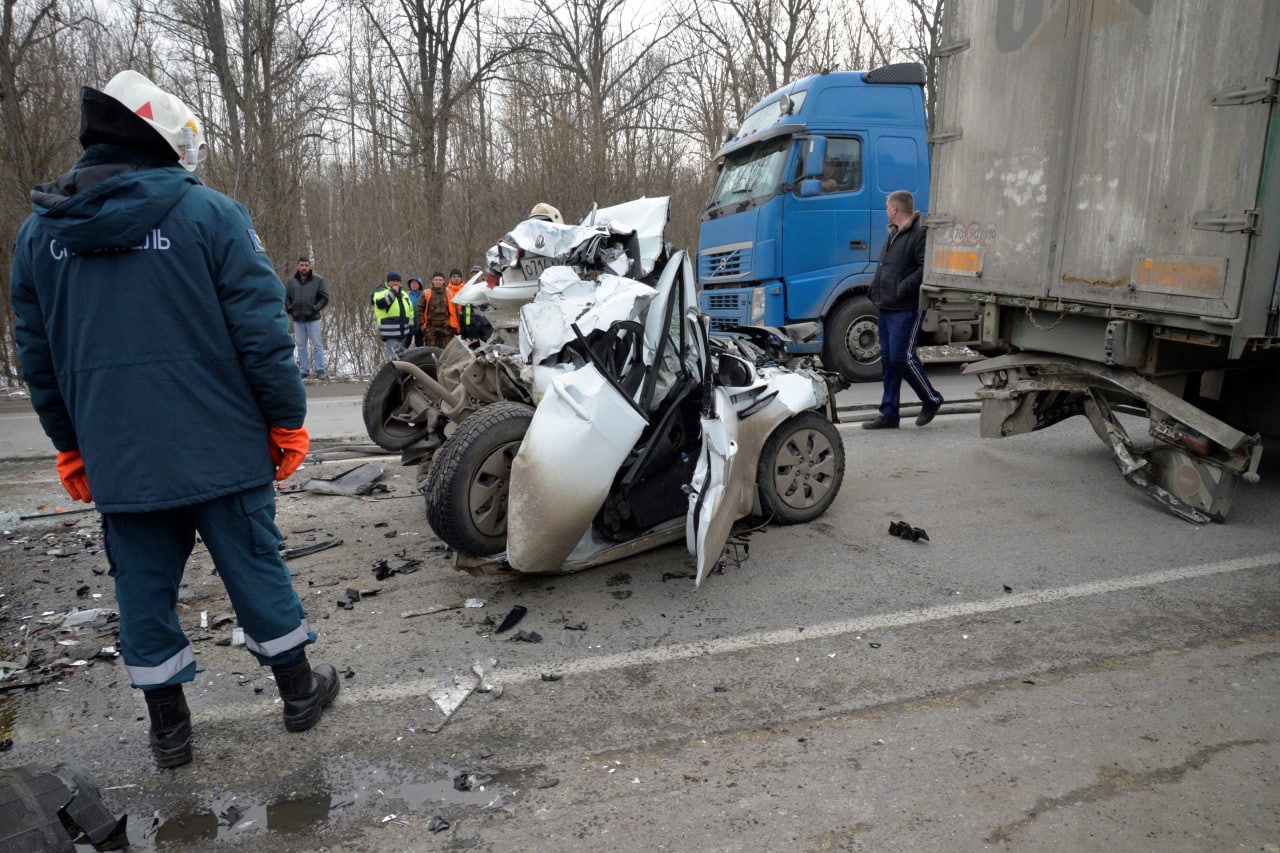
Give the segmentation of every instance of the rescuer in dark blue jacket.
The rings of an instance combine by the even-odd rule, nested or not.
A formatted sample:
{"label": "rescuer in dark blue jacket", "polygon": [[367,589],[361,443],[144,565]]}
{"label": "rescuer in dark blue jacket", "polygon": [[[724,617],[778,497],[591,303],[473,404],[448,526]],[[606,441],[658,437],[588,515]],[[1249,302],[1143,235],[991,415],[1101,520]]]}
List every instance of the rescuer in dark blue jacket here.
{"label": "rescuer in dark blue jacket", "polygon": [[58,454],[58,473],[71,496],[87,502],[96,499],[120,611],[121,646],[131,683],[145,692],[151,722],[150,743],[157,765],[170,768],[191,761],[191,725],[182,685],[195,677],[194,653],[175,610],[179,584],[197,532],[208,548],[245,634],[247,649],[275,672],[288,731],[312,727],[340,689],[336,671],[328,663],[311,669],[303,647],[316,640],[278,551],[281,536],[275,524],[274,481],[292,474],[307,452],[306,401],[283,308],[283,288],[243,206],[204,185],[191,171],[203,155],[203,133],[191,109],[141,75],[125,70],[100,91],[83,88],[81,142],[86,151],[70,172],[31,191],[33,212],[18,233],[11,282],[16,341],[34,407]]}

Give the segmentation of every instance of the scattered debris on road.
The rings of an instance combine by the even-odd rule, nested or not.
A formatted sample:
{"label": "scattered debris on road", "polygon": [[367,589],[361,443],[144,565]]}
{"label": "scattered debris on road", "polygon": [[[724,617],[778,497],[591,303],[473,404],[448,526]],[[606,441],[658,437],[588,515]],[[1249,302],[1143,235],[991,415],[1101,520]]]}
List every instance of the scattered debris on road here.
{"label": "scattered debris on road", "polygon": [[500,634],[512,628],[521,621],[527,612],[527,608],[522,605],[514,605],[495,630],[495,633]]}
{"label": "scattered debris on road", "polygon": [[299,557],[313,554],[339,546],[343,544],[343,539],[336,537],[309,545],[281,550],[281,559],[288,560]]}
{"label": "scattered debris on road", "polygon": [[890,524],[889,531],[891,535],[911,541],[929,541],[929,537],[923,529],[918,527],[913,527],[905,521],[895,521]]}
{"label": "scattered debris on road", "polygon": [[[483,682],[486,669],[477,661],[471,668],[468,674],[451,674],[444,683],[427,688],[427,696],[443,716],[442,720],[434,726],[423,730],[432,733],[440,731],[450,718],[465,701]],[[491,666],[497,662],[492,660]]]}
{"label": "scattered debris on road", "polygon": [[34,764],[0,770],[0,848],[14,850],[74,850],[82,834],[96,850],[109,850],[128,845],[126,830],[127,815],[117,818],[104,806],[98,789],[88,776],[63,764],[51,769]]}
{"label": "scattered debris on road", "polygon": [[312,477],[302,486],[301,490],[317,493],[353,497],[363,497],[379,491],[388,492],[391,488],[377,482],[384,474],[386,469],[385,464],[369,462],[332,477]]}

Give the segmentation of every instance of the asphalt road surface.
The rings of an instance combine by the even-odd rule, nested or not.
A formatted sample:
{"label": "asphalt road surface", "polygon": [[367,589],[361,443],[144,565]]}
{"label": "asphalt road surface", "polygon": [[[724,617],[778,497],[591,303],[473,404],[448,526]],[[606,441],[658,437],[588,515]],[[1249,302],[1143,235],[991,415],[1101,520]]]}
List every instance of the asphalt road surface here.
{"label": "asphalt road surface", "polygon": [[[285,734],[273,686],[243,649],[217,644],[230,637],[229,607],[205,552],[196,550],[179,600],[202,669],[188,692],[197,730],[196,761],[175,771],[155,771],[147,751],[144,712],[119,663],[90,657],[106,638],[54,627],[70,607],[114,607],[93,513],[21,520],[66,506],[49,459],[0,461],[0,509],[7,535],[0,547],[0,659],[29,648],[63,664],[40,686],[0,694],[0,767],[71,762],[92,775],[113,812],[127,812],[137,848],[287,850],[353,849],[884,850],[1270,850],[1280,843],[1280,465],[1265,459],[1261,484],[1240,487],[1229,523],[1195,526],[1169,515],[1121,481],[1105,449],[1081,418],[1031,436],[980,440],[976,414],[944,411],[931,426],[872,433],[842,425],[848,463],[842,493],[817,523],[745,533],[732,559],[695,592],[680,544],[571,576],[474,577],[458,572],[424,523],[411,471],[384,457],[392,492],[372,501],[283,491],[277,515],[290,547],[340,536],[343,545],[288,562],[320,638],[310,655],[344,670],[343,694],[313,732]],[[446,718],[433,702],[463,696],[478,662],[483,685]],[[914,543],[887,535],[892,520],[924,528],[930,540]],[[938,373],[944,396],[958,401],[972,385],[948,371]],[[529,611],[515,630],[495,635],[493,626],[518,603]],[[874,407],[879,389],[863,387],[842,405]],[[343,608],[345,589],[378,590]],[[359,401],[338,396],[320,404],[339,412]],[[318,465],[332,474],[365,460]],[[380,562],[405,572],[375,579]]]}

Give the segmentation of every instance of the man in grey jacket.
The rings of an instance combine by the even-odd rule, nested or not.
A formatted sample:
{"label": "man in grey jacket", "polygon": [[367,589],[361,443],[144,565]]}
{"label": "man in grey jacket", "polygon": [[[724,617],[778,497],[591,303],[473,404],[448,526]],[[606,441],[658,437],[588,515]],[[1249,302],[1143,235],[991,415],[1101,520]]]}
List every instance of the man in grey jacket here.
{"label": "man in grey jacket", "polygon": [[321,313],[330,301],[325,280],[312,270],[309,256],[304,255],[298,258],[297,270],[286,284],[286,311],[293,320],[302,378],[311,376],[312,354],[308,348],[314,349],[315,378],[322,380],[326,378]]}

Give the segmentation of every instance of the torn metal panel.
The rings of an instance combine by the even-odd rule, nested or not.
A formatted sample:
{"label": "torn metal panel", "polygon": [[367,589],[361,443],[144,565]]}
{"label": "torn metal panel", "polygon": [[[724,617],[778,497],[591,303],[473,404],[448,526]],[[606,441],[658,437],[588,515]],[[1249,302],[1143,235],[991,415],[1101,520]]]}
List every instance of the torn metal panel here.
{"label": "torn metal panel", "polygon": [[538,407],[511,469],[508,526],[508,562],[520,572],[552,572],[568,557],[608,495],[615,474],[645,427],[645,418],[590,364],[573,372],[556,378]]}
{"label": "torn metal panel", "polygon": [[[1261,436],[1244,433],[1211,416],[1162,387],[1135,374],[1080,359],[1026,353],[989,359],[964,369],[984,377],[984,387],[976,393],[983,402],[980,431],[984,437],[997,437],[1039,430],[1074,415],[1085,415],[1098,435],[1110,449],[1123,478],[1173,513],[1195,523],[1225,519],[1239,478],[1255,479],[1261,454]],[[1115,408],[1148,415],[1150,435],[1165,445],[1147,451],[1136,448],[1114,412]]]}
{"label": "torn metal panel", "polygon": [[727,390],[716,388],[714,410],[701,418],[703,441],[701,453],[690,485],[689,506],[686,528],[686,545],[697,561],[695,587],[699,586],[718,560],[738,515],[736,511],[740,501],[729,492],[733,467],[739,452],[737,437],[738,421]]}
{"label": "torn metal panel", "polygon": [[[566,345],[577,338],[571,326],[576,324],[583,335],[606,330],[616,322],[640,319],[655,294],[654,288],[637,281],[613,275],[603,275],[595,282],[582,281],[567,267],[555,267],[545,273],[540,281],[543,285],[534,301],[521,309],[519,343],[521,355],[528,364],[541,364],[556,356]],[[559,271],[568,270],[572,280]]]}
{"label": "torn metal panel", "polygon": [[669,196],[650,198],[642,198],[595,210],[595,223],[602,225],[607,225],[616,231],[634,231],[638,239],[642,277],[650,274],[663,250],[665,229],[669,219]]}
{"label": "torn metal panel", "polygon": [[312,477],[302,486],[303,490],[323,494],[347,496],[362,496],[370,494],[377,488],[377,481],[385,474],[386,464],[369,462],[332,477]]}

